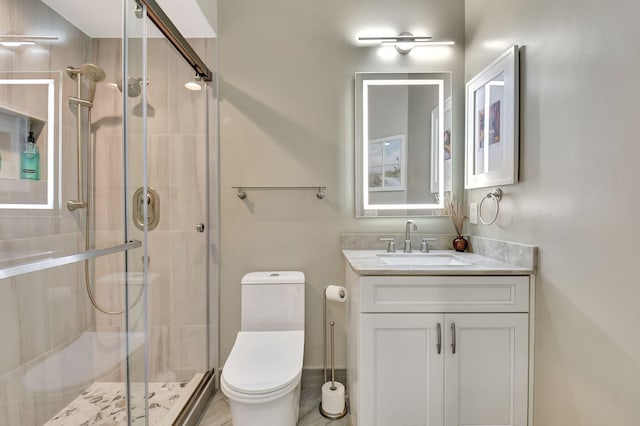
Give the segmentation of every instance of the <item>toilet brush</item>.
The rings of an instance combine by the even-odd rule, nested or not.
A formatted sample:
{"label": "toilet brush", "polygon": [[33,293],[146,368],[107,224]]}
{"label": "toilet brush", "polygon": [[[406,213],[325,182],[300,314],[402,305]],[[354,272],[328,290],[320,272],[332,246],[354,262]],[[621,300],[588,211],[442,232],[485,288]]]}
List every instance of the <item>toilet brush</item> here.
{"label": "toilet brush", "polygon": [[343,417],[348,413],[345,400],[345,388],[343,384],[335,381],[334,341],[335,322],[331,321],[330,325],[331,329],[330,354],[331,354],[331,381],[327,381],[327,370],[326,355],[327,351],[326,342],[326,312],[327,292],[329,292],[331,300],[343,302],[346,300],[346,289],[336,286],[329,286],[325,289],[323,303],[323,342],[324,364],[324,383],[322,387],[322,399],[319,408],[320,413],[325,417],[331,419],[338,419]]}

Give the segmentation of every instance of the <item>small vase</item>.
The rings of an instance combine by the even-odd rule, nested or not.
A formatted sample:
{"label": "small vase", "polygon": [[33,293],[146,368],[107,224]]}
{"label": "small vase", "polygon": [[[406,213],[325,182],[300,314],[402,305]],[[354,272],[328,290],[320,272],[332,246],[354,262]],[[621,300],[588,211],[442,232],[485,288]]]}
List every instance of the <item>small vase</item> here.
{"label": "small vase", "polygon": [[463,236],[459,235],[453,240],[453,246],[456,252],[465,252],[468,246],[468,242]]}

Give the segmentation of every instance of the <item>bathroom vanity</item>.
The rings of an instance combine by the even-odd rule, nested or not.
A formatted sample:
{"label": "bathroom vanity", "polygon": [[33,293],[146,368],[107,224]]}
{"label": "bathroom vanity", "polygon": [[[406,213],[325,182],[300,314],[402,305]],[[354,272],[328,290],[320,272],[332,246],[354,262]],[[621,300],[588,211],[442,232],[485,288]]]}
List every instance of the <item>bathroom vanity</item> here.
{"label": "bathroom vanity", "polygon": [[429,253],[389,253],[373,250],[343,250],[346,263],[346,282],[350,296],[347,307],[348,323],[347,348],[347,387],[350,397],[351,420],[353,425],[502,425],[525,426],[531,424],[529,410],[532,392],[531,382],[533,345],[534,258],[529,266],[513,265],[477,254],[448,251],[433,251]]}

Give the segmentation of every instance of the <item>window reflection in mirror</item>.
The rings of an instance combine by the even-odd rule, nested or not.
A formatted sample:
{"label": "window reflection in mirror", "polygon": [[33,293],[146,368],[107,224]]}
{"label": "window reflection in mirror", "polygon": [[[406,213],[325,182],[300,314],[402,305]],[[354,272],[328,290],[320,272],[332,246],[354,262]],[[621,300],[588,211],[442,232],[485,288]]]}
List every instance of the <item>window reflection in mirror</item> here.
{"label": "window reflection in mirror", "polygon": [[443,206],[439,203],[445,191],[451,191],[451,73],[356,73],[356,217],[429,215]]}

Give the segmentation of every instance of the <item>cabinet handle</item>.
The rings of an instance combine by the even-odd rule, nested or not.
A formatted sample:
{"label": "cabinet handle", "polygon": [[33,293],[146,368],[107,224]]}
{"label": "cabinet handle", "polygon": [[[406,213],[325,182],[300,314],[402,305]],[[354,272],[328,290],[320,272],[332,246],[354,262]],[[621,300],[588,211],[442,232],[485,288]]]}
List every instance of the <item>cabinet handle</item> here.
{"label": "cabinet handle", "polygon": [[452,350],[452,354],[455,354],[456,352],[456,330],[455,323],[453,323],[451,324],[452,336],[452,342],[451,346]]}
{"label": "cabinet handle", "polygon": [[437,331],[437,354],[441,354],[441,345],[442,341],[441,336],[441,324],[439,323],[438,322],[436,327]]}

